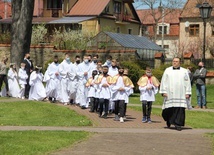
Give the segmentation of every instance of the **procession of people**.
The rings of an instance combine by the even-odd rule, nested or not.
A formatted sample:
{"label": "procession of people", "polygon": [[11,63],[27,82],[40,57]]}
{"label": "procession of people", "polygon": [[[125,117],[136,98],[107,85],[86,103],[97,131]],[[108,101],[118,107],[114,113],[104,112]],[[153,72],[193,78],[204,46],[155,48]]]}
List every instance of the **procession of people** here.
{"label": "procession of people", "polygon": [[[1,96],[5,96],[40,101],[49,101],[53,103],[57,102],[65,105],[74,105],[78,106],[82,109],[86,109],[90,108],[89,112],[96,112],[100,118],[107,119],[110,113],[114,113],[115,117],[114,120],[123,123],[126,119],[126,108],[129,101],[129,96],[133,93],[134,85],[130,78],[128,76],[128,69],[118,64],[117,60],[112,58],[111,56],[107,57],[106,62],[102,63],[98,58],[98,55],[83,55],[82,63],[79,55],[75,56],[75,62],[72,62],[70,54],[66,53],[62,62],[59,62],[59,58],[56,54],[53,58],[53,62],[49,64],[43,75],[41,66],[34,66],[30,58],[30,53],[26,53],[18,71],[16,64],[12,63],[11,62],[9,72],[6,71],[6,65],[8,58],[4,57],[0,64],[0,84]],[[185,125],[185,109],[188,108],[191,95],[191,80],[187,69],[180,67],[180,58],[174,58],[172,62],[172,66],[166,69],[160,83],[158,80],[152,73],[152,69],[150,67],[146,67],[145,74],[140,77],[137,83],[139,87],[140,95],[140,100],[142,103],[142,123],[152,123],[151,116],[152,104],[155,100],[155,95],[159,92],[164,97],[163,106],[163,111],[162,115],[168,127],[171,125],[175,125],[176,129],[180,131],[181,127]],[[198,72],[203,79],[203,86],[204,84],[204,74],[199,70],[192,76],[199,78]],[[206,106],[204,102],[204,96],[202,93],[203,101],[202,99],[203,105],[198,103],[199,106],[204,107]],[[5,84],[5,88],[1,89],[3,81]],[[204,65],[201,61],[199,65]]]}

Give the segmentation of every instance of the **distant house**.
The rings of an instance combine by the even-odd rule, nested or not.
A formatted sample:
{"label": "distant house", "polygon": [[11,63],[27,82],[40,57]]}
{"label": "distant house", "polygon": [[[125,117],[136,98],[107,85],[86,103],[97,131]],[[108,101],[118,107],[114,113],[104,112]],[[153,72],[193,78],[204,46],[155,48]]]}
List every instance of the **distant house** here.
{"label": "distant house", "polygon": [[5,19],[11,17],[11,3],[4,0],[0,0],[0,19]]}
{"label": "distant house", "polygon": [[163,52],[165,50],[158,46],[158,45],[147,38],[142,36],[136,35],[123,34],[119,33],[107,32],[99,32],[88,44],[88,49],[95,50],[103,49],[106,50],[136,50],[136,55],[141,59],[154,59],[154,57],[155,53],[159,52]]}
{"label": "distant house", "polygon": [[110,31],[119,33],[130,34],[138,35],[139,33],[140,26],[141,24],[137,14],[133,6],[133,0],[82,0],[78,0],[70,10],[66,16],[71,18],[74,17],[90,17],[92,18],[79,23],[79,24],[82,29],[88,31],[93,32],[96,34],[100,32],[101,31]]}
{"label": "distant house", "polygon": [[[179,19],[181,11],[181,9],[177,9],[172,11],[173,12],[167,11],[170,13],[168,13],[163,17],[162,18],[162,13],[160,10],[156,9],[153,10],[149,9],[145,9],[141,10],[137,10],[137,13],[141,21],[142,25],[141,34],[153,40],[154,39],[154,35],[156,32],[156,36],[157,34],[156,42],[157,44],[165,49],[165,54],[167,58],[171,58],[178,54],[179,46]],[[160,19],[158,22],[157,28],[155,32],[154,25],[155,27],[155,22],[154,18],[152,14],[153,12],[151,11],[154,11],[155,17]]]}
{"label": "distant house", "polygon": [[[135,10],[132,3],[135,1],[131,0],[74,0],[35,0],[35,4],[33,18],[33,24],[42,24],[40,23],[46,24],[50,32],[55,28],[62,27],[62,25],[65,29],[78,30],[83,30],[91,32],[95,34],[99,33],[101,30],[105,30],[112,31],[119,33],[134,34],[138,36],[141,23]],[[12,20],[11,18],[6,18],[8,19],[0,20],[0,25],[10,25]]]}
{"label": "distant house", "polygon": [[[198,59],[202,58],[202,55],[204,31],[203,21],[201,17],[200,18],[199,6],[198,2],[195,0],[188,0],[185,5],[182,11],[180,18],[180,47],[182,50],[181,52],[185,53],[192,52],[194,56],[194,58]],[[206,59],[213,58],[214,56],[214,42],[213,44],[214,36],[214,11],[212,11],[211,18],[207,20],[206,35],[206,48],[205,57]],[[211,6],[214,6],[214,0],[210,0],[208,1]]]}
{"label": "distant house", "polygon": [[[36,24],[45,24],[48,29],[48,32],[51,33],[55,29],[53,28],[65,27],[66,30],[68,28],[74,30],[78,29],[77,24],[78,26],[78,22],[85,20],[87,20],[82,18],[74,19],[70,19],[68,23],[68,19],[64,20],[63,18],[68,12],[68,7],[71,7],[74,3],[75,0],[63,0],[65,1],[59,0],[35,0],[33,16],[33,21],[31,22],[35,25]],[[10,30],[10,26],[12,22],[12,18],[8,18],[0,20],[0,33],[3,33],[9,30]],[[61,19],[61,23],[57,21]]]}

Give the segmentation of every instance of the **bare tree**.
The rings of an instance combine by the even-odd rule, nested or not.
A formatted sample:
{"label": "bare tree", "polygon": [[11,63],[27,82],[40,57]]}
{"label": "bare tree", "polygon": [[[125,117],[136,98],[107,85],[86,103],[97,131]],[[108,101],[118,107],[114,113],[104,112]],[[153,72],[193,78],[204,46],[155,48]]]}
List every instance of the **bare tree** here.
{"label": "bare tree", "polygon": [[30,48],[31,39],[32,29],[32,21],[34,6],[34,0],[12,0],[12,23],[11,42],[11,52],[10,50],[11,58],[11,62],[15,63],[19,65],[22,61],[25,53],[29,52]]}
{"label": "bare tree", "polygon": [[[151,15],[154,21],[153,26],[153,33],[154,31],[153,38],[152,38],[155,42],[157,38],[157,31],[158,23],[167,15],[175,11],[179,8],[182,8],[184,4],[184,1],[180,0],[136,0],[136,2],[141,3],[138,5],[143,6],[144,6],[150,9],[150,11],[144,15],[143,16],[145,17],[141,17],[146,19],[146,16]],[[142,19],[141,19],[142,21],[144,20]]]}

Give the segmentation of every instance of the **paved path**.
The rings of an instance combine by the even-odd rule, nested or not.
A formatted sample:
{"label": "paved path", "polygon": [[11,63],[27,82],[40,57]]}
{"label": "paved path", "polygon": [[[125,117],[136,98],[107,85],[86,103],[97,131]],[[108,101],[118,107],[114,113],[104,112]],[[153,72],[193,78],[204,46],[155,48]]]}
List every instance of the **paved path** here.
{"label": "paved path", "polygon": [[[152,115],[152,123],[150,124],[141,122],[142,113],[128,109],[127,114],[127,119],[123,124],[117,121],[113,121],[114,115],[109,115],[107,119],[99,118],[97,113],[90,113],[88,109],[83,110],[76,106],[65,106],[68,108],[75,111],[80,114],[86,116],[94,122],[94,126],[90,127],[52,127],[30,126],[0,126],[0,130],[4,131],[13,130],[53,130],[76,131],[88,131],[93,133],[89,139],[85,141],[76,144],[67,148],[51,153],[53,155],[67,155],[74,154],[80,155],[84,154],[91,155],[114,155],[118,154],[129,155],[136,155],[140,154],[147,155],[158,155],[162,154],[167,155],[210,155],[212,150],[211,146],[211,142],[209,138],[204,133],[214,133],[214,130],[192,129],[190,127],[186,127],[181,131],[174,130],[174,126],[169,129],[165,128],[165,123],[161,117]],[[63,106],[62,104],[58,104],[56,105]]]}

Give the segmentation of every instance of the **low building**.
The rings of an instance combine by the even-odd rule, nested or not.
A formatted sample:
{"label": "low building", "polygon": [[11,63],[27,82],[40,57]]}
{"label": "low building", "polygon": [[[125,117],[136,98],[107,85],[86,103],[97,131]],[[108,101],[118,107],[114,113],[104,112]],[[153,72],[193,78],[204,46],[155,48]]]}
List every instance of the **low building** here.
{"label": "low building", "polygon": [[156,53],[159,52],[164,52],[164,49],[159,46],[158,45],[147,38],[142,36],[136,35],[123,34],[119,33],[107,32],[99,32],[88,44],[88,49],[97,51],[103,49],[101,50],[111,51],[109,52],[116,50],[125,51],[129,50],[135,51],[135,55],[136,59],[147,61],[148,64],[150,64],[150,66],[154,66],[154,58]]}
{"label": "low building", "polygon": [[[152,9],[144,9],[140,10],[137,10],[137,13],[141,21],[142,25],[141,33],[142,35],[147,37],[154,41],[160,46],[165,49],[165,53],[167,58],[171,58],[178,55],[179,53],[179,18],[181,11],[181,9],[167,10],[162,11],[158,9],[150,10]],[[157,23],[155,22],[154,17],[158,19]],[[165,12],[164,13],[164,14],[161,13]]]}

